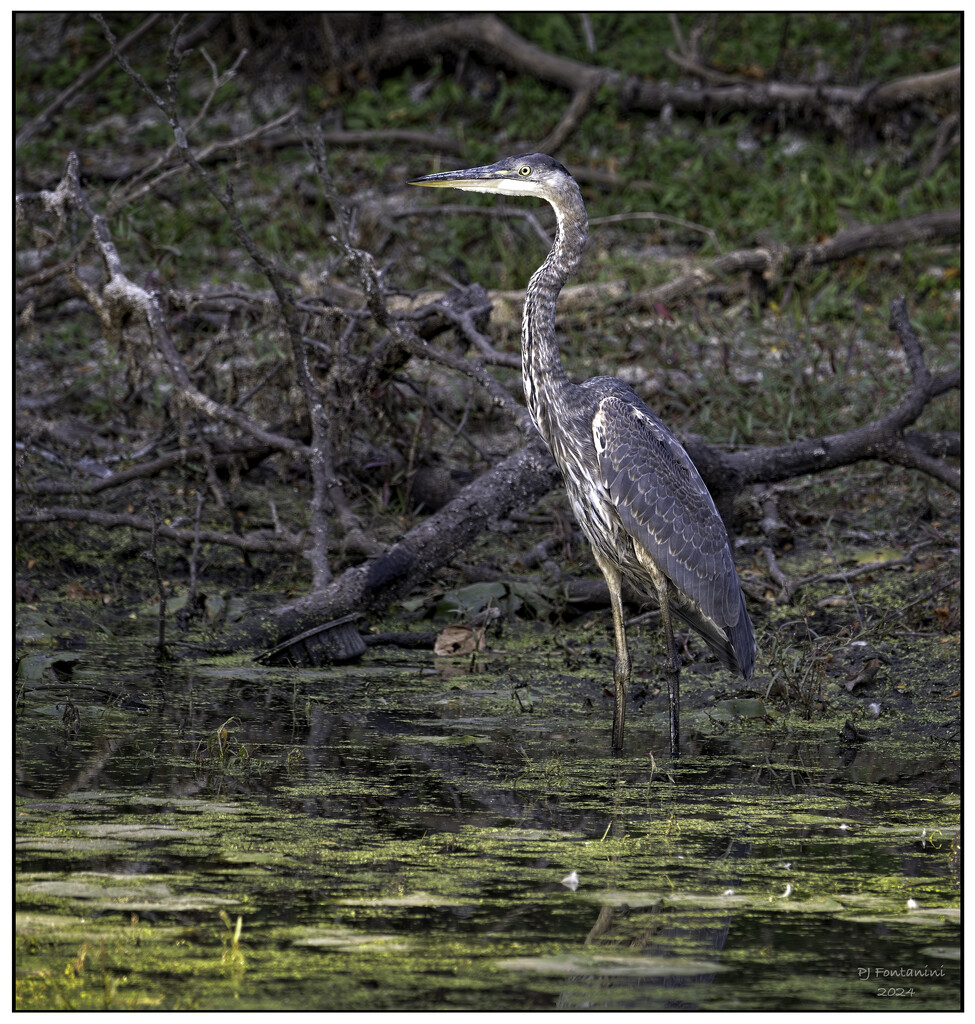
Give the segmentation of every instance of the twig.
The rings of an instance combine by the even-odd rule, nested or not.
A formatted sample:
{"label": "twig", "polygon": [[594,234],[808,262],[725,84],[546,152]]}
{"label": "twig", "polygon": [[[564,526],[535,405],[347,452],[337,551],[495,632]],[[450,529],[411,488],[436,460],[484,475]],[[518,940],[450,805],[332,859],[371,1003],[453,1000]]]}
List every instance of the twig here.
{"label": "twig", "polygon": [[328,13],[323,11],[319,16],[319,21],[329,65],[333,68],[337,68],[341,78],[343,86],[349,95],[355,95],[358,89],[358,85],[345,63],[341,58],[340,48]]}
{"label": "twig", "polygon": [[[382,550],[380,545],[366,534],[359,519],[352,510],[333,466],[333,453],[335,437],[325,413],[321,392],[316,387],[312,399],[316,408],[309,407],[313,430],[313,443],[318,454],[317,465],[313,465],[313,481],[316,494],[315,514],[324,520],[324,497],[329,497],[345,532],[345,546],[367,555],[374,555]],[[349,237],[351,218],[348,210],[340,199],[328,166],[324,141],[319,127],[313,137],[311,149],[323,191],[334,212],[339,231],[344,241]],[[338,394],[335,384],[337,377],[347,372],[348,355],[333,359],[327,382],[333,414],[337,410]],[[316,589],[323,589],[331,579],[331,574],[316,572]],[[301,354],[310,391],[314,387],[304,351]]]}
{"label": "twig", "polygon": [[[961,122],[960,113],[955,112],[948,115],[940,123],[935,142],[931,151],[923,161],[918,172],[918,181],[923,182],[927,180],[947,157],[961,143]],[[905,187],[905,193],[915,185]]]}
{"label": "twig", "polygon": [[[135,480],[159,474],[170,467],[207,456],[209,449],[202,445],[193,445],[165,454],[146,462],[112,473],[107,476],[81,482],[76,479],[68,480],[33,480],[28,487],[18,489],[37,494],[62,494],[91,495],[122,486]],[[237,440],[216,453],[216,457],[267,455],[276,449],[266,446],[255,447],[250,440]],[[69,468],[75,477],[80,470],[71,464]]]}
{"label": "twig", "polygon": [[789,603],[793,596],[796,584],[783,572],[777,561],[773,548],[769,546],[762,546],[762,552],[766,559],[769,575],[780,588],[780,593],[778,599],[779,603]]}
{"label": "twig", "polygon": [[474,322],[474,316],[490,310],[490,304],[480,309],[468,309],[458,312],[445,303],[437,303],[432,307],[461,329],[465,338],[475,346],[487,363],[505,366],[516,369],[521,369],[521,354],[499,352],[488,337],[478,330]]}
{"label": "twig", "polygon": [[[452,437],[446,448],[447,452],[452,449],[454,438],[459,437],[463,439],[483,462],[489,463],[491,459],[487,454],[467,432],[463,429],[464,421],[459,424],[455,424],[443,413],[432,404],[426,401],[426,406],[431,415],[440,421],[452,431]],[[424,398],[423,389],[419,383],[406,376],[396,378],[397,382],[409,388],[417,395]]]}
{"label": "twig", "polygon": [[[918,551],[931,545],[935,541],[925,540],[911,546],[906,554],[898,558],[881,561],[866,563],[854,569],[846,570],[840,568],[839,572],[830,573],[826,572],[818,573],[794,581],[792,585],[793,589],[799,589],[823,582],[841,582],[846,583],[862,575],[913,564],[914,557]],[[830,556],[838,566],[838,561],[830,548]]]}
{"label": "twig", "polygon": [[956,577],[944,581],[926,593],[920,595],[907,603],[896,608],[885,611],[884,622],[885,626],[902,617],[910,610],[922,602],[931,600],[946,589],[953,588],[961,589],[961,577]]}
{"label": "twig", "polygon": [[596,44],[589,13],[581,12],[579,16],[581,27],[586,44],[587,52],[593,55],[596,51]]}
{"label": "twig", "polygon": [[767,488],[755,487],[756,496],[761,507],[762,517],[759,523],[759,527],[764,535],[772,542],[781,545],[789,536],[791,532],[789,527],[780,519],[777,501],[774,488]]}
{"label": "twig", "polygon": [[[165,153],[138,172],[135,178],[127,182],[117,195],[112,196],[106,208],[109,216],[113,216],[127,206],[153,191],[170,178],[186,173],[190,169],[184,160],[165,169],[146,182],[146,176],[163,166],[171,159],[176,147],[174,143]],[[211,142],[196,153],[196,158],[201,165],[211,163],[224,154],[236,152],[294,118],[299,108],[293,107],[288,111],[269,122],[233,138]],[[217,82],[211,92],[212,96],[223,82]],[[205,103],[210,101],[209,95]]]}
{"label": "twig", "polygon": [[[88,70],[80,75],[70,86],[61,93],[42,111],[26,124],[16,136],[15,148],[18,148],[47,123],[52,115],[64,107],[82,90],[95,81],[114,60],[114,55],[110,52]],[[123,52],[141,37],[164,16],[160,13],[152,13],[138,27],[118,42],[118,51]]]}
{"label": "twig", "polygon": [[542,141],[538,147],[541,152],[554,153],[561,149],[579,125],[592,105],[599,88],[599,81],[594,78],[583,80],[582,85],[574,92],[571,102],[557,125]]}
{"label": "twig", "polygon": [[684,39],[678,16],[675,12],[670,12],[668,16],[677,47],[680,54],[687,55],[687,47]]}
{"label": "twig", "polygon": [[201,518],[205,500],[202,490],[196,490],[197,504],[194,519],[194,540],[188,561],[189,567],[189,584],[186,607],[188,609],[192,608],[196,600],[198,588],[198,561],[200,548]]}
{"label": "twig", "polygon": [[590,226],[594,226],[619,222],[629,222],[635,220],[654,220],[666,223],[671,223],[683,228],[706,234],[717,248],[720,248],[717,233],[711,228],[675,216],[653,212],[634,212],[632,213],[608,215],[590,220]]}
{"label": "twig", "polygon": [[[849,597],[854,609],[856,616],[858,628],[861,632],[865,627],[865,622],[850,582],[852,574],[846,573],[841,570],[839,574],[840,581],[844,583]],[[828,536],[825,539],[826,549],[836,565],[839,567],[839,562],[834,552]]]}
{"label": "twig", "polygon": [[687,53],[686,49],[679,45],[679,52],[665,50],[667,58],[689,73],[713,85],[726,86],[734,86],[746,84],[747,80],[740,76],[728,74],[702,64],[695,58]]}

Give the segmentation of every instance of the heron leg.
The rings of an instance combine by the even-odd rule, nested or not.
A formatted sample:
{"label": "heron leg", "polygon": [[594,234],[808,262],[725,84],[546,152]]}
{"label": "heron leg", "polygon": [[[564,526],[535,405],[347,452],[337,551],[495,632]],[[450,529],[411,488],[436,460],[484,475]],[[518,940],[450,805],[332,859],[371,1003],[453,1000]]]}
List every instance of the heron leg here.
{"label": "heron leg", "polygon": [[596,559],[605,578],[609,591],[613,616],[616,651],[616,660],[614,668],[615,698],[612,737],[612,752],[620,752],[623,747],[627,692],[630,678],[631,666],[629,653],[626,640],[622,598],[622,583],[620,574],[614,567],[597,556]]}
{"label": "heron leg", "polygon": [[670,720],[670,755],[675,758],[680,757],[679,722],[680,713],[679,670],[680,662],[677,652],[666,584],[657,586],[658,596],[667,652],[667,663],[666,670],[669,700]]}

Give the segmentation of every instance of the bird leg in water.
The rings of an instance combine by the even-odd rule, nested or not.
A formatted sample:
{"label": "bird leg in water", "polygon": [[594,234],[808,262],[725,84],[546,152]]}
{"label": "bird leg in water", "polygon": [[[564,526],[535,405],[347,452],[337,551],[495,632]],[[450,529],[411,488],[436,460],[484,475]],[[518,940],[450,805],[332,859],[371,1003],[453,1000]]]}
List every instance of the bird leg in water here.
{"label": "bird leg in water", "polygon": [[675,641],[666,582],[657,585],[662,624],[666,643],[666,670],[670,711],[670,755],[675,758],[680,756],[679,737],[679,710],[680,706],[679,685],[679,669],[680,663]]}
{"label": "bird leg in water", "polygon": [[534,196],[552,205],[559,225],[551,252],[528,282],[522,321],[522,362],[524,394],[531,418],[561,468],[574,511],[591,544],[611,594],[616,646],[615,697],[612,750],[621,751],[630,671],[621,593],[622,579],[646,590],[646,574],[635,570],[634,557],[650,577],[658,594],[667,648],[671,755],[679,756],[679,668],[668,597],[697,611],[687,620],[720,654],[724,663],[750,676],[755,656],[754,637],[722,521],[704,483],[680,442],[624,382],[603,376],[575,386],[568,378],[561,363],[555,320],[558,295],[580,261],[589,224],[579,185],[562,165],[545,154],[525,154],[485,166],[424,176],[410,184],[452,188],[510,196]]}
{"label": "bird leg in water", "polygon": [[622,752],[623,744],[627,693],[631,670],[630,659],[626,640],[622,601],[621,576],[612,564],[605,562],[597,555],[596,560],[606,580],[610,595],[613,618],[617,657],[614,669],[615,697],[612,738],[612,748],[614,752]]}

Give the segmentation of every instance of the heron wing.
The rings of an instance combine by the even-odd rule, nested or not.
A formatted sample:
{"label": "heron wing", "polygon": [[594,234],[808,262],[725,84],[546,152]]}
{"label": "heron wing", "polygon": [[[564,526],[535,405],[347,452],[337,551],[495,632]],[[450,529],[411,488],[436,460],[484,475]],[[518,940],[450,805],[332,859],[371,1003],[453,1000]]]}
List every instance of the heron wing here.
{"label": "heron wing", "polygon": [[754,640],[723,522],[696,468],[674,435],[648,410],[634,393],[630,401],[615,393],[600,399],[591,426],[603,482],[626,531],[671,581],[679,594],[672,609],[706,639],[726,664],[748,676],[753,658]]}

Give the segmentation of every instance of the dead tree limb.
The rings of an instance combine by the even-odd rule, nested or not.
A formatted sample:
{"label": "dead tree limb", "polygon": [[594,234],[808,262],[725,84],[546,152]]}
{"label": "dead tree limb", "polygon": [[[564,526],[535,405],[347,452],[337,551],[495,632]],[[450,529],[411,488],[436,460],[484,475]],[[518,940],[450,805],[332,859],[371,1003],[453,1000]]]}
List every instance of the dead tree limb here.
{"label": "dead tree limb", "polygon": [[908,392],[896,406],[872,422],[842,433],[798,441],[781,447],[726,453],[692,439],[685,439],[685,447],[711,490],[718,506],[728,508],[731,499],[741,488],[754,483],[773,483],[801,475],[820,472],[870,459],[877,459],[918,469],[928,473],[956,491],[961,489],[961,473],[931,453],[931,445],[905,432],[931,401],[950,390],[960,389],[960,369],[933,376],[925,363],[921,343],[908,318],[905,299],[899,298],[891,302],[891,328],[898,336],[904,349],[912,379]]}
{"label": "dead tree limb", "polygon": [[808,115],[809,111],[843,109],[855,115],[866,116],[895,109],[919,100],[929,101],[943,97],[954,103],[960,102],[961,73],[960,64],[940,71],[898,79],[881,85],[851,86],[740,80],[733,83],[712,84],[701,88],[657,82],[645,82],[632,75],[619,82],[620,103],[627,109],[656,113],[668,105],[680,112],[697,114],[743,112],[758,110],[784,110]]}
{"label": "dead tree limb", "polygon": [[654,289],[622,297],[619,302],[631,308],[652,309],[657,302],[667,303],[705,288],[722,277],[743,271],[753,274],[776,278],[805,266],[816,266],[846,258],[869,249],[899,247],[912,242],[953,239],[961,235],[961,209],[931,212],[878,225],[863,225],[841,231],[830,239],[810,245],[778,248],[770,245],[726,253],[709,263]]}
{"label": "dead tree limb", "polygon": [[515,509],[530,507],[556,486],[560,478],[556,464],[538,437],[462,490],[456,498],[417,526],[381,555],[347,570],[325,589],[260,616],[252,617],[226,638],[226,648],[236,650],[246,647],[269,647],[289,637],[354,611],[369,613],[385,608],[428,578],[480,535],[492,528],[492,523]]}
{"label": "dead tree limb", "polygon": [[[292,554],[301,549],[299,538],[274,538],[266,534],[254,533],[242,536],[209,530],[183,530],[159,522],[158,535],[186,547],[192,548],[196,543],[213,543],[228,546],[252,553],[269,553]],[[18,514],[18,522],[28,524],[67,522],[84,522],[106,529],[128,528],[152,534],[154,527],[153,521],[136,515],[121,513],[107,513],[89,509],[58,507],[49,507]]]}
{"label": "dead tree limb", "polygon": [[700,87],[647,81],[635,76],[554,55],[526,41],[493,14],[447,18],[427,27],[380,38],[363,52],[359,64],[376,72],[463,47],[470,47],[518,72],[538,78],[576,94],[580,89],[605,85],[617,92],[622,107],[656,113],[668,106],[679,112],[703,114],[721,112],[779,109],[805,112],[839,107],[864,115],[897,108],[918,100],[932,100],[945,97],[956,103],[960,101],[961,65],[930,73],[910,76],[877,85],[850,86],[739,80]]}
{"label": "dead tree limb", "polygon": [[55,206],[76,205],[90,221],[95,239],[105,264],[108,280],[100,295],[79,282],[79,289],[97,313],[110,340],[118,342],[122,334],[122,321],[129,316],[146,323],[154,343],[154,351],[160,354],[183,400],[210,419],[221,420],[241,430],[262,443],[296,456],[307,457],[309,450],[306,446],[289,438],[269,432],[238,411],[228,408],[202,392],[194,385],[170,335],[157,292],[146,290],[129,279],[122,270],[122,262],[104,218],[94,211],[80,183],[77,154],[71,153],[68,158],[66,174],[55,193],[47,193],[49,203]]}
{"label": "dead tree limb", "polygon": [[[346,571],[325,590],[250,620],[227,641],[233,650],[245,646],[273,646],[288,637],[354,611],[367,612],[386,607],[423,581],[489,527],[492,520],[518,509],[530,507],[560,481],[555,462],[535,436],[522,449],[463,489],[451,503],[416,527],[382,555]],[[904,299],[897,299],[891,305],[891,323],[905,347],[913,385],[903,400],[879,420],[843,434],[803,441],[774,449],[728,453],[690,439],[684,444],[718,502],[728,508],[732,496],[749,483],[776,481],[874,458],[897,462],[905,428],[915,421],[927,403],[950,388],[960,386],[960,373],[952,372],[933,377],[924,362],[920,341],[909,322]],[[951,487],[960,488],[960,474],[939,461],[936,476]],[[925,460],[915,459],[915,468],[926,469]]]}
{"label": "dead tree limb", "polygon": [[459,47],[469,47],[498,58],[509,67],[560,86],[573,93],[590,81],[598,82],[615,73],[574,60],[553,55],[530,43],[508,27],[494,14],[444,19],[433,25],[408,32],[396,32],[395,37],[383,35],[364,51],[357,61],[363,67],[374,72],[400,66],[418,59],[428,59],[432,54],[451,51]]}

